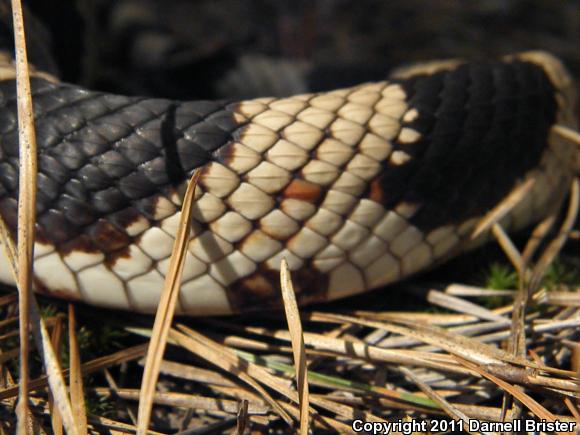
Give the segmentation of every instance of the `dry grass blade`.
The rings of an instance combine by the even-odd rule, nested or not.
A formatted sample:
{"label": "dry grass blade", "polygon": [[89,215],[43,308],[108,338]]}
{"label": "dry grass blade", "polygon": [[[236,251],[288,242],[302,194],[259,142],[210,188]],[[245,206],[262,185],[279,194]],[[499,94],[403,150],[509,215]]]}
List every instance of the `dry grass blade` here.
{"label": "dry grass blade", "polygon": [[13,359],[19,355],[19,349],[14,349],[0,353],[0,365],[4,364],[9,361]]}
{"label": "dry grass blade", "polygon": [[70,369],[70,393],[76,427],[79,433],[83,434],[87,432],[87,419],[81,368],[80,353],[78,343],[76,336],[76,320],[74,306],[71,304],[68,305],[68,328]]}
{"label": "dry grass blade", "polygon": [[[112,435],[132,434],[136,432],[136,427],[129,424],[124,423],[113,420],[100,416],[93,415],[89,415],[89,422],[96,429],[90,433],[109,433]],[[166,435],[162,433],[150,430],[149,430],[147,435]],[[97,428],[102,428],[103,430],[99,432],[97,430]]]}
{"label": "dry grass blade", "polygon": [[473,231],[470,236],[471,241],[475,239],[484,232],[488,230],[518,204],[529,192],[535,183],[535,179],[531,178],[518,186],[495,207],[480,220]]}
{"label": "dry grass blade", "polygon": [[[119,388],[109,369],[104,369],[103,371],[106,380],[110,388],[116,393],[119,389]],[[132,408],[128,407],[123,399],[119,398],[119,405],[124,406],[126,412],[133,425],[136,425],[137,419],[134,413]]]}
{"label": "dry grass blade", "polygon": [[514,308],[512,312],[511,333],[508,347],[514,356],[521,356],[525,355],[525,330],[524,317],[528,299],[528,293],[525,287],[525,279],[528,274],[526,270],[526,265],[521,254],[509,236],[497,222],[492,228],[492,232],[504,252],[518,273],[519,283],[519,289],[514,300]]}
{"label": "dry grass blade", "polygon": [[182,273],[187,251],[187,244],[191,230],[191,220],[194,195],[200,172],[195,170],[188,184],[183,202],[180,221],[177,232],[164,287],[156,315],[146,360],[141,389],[138,412],[138,434],[144,435],[149,425],[153,400],[161,362],[167,342],[168,335],[174,314],[180,287]]}
{"label": "dry grass blade", "polygon": [[578,173],[580,172],[580,133],[566,126],[557,124],[551,128],[551,133],[555,134],[558,138],[571,145],[575,148],[575,152],[572,153],[571,165],[574,170]]}
{"label": "dry grass blade", "polygon": [[[247,380],[248,376],[251,381],[255,379],[294,402],[299,404],[299,398],[295,391],[287,386],[280,378],[271,374],[263,368],[250,362],[242,360],[229,349],[180,324],[179,328],[184,331],[187,335],[182,334],[177,331],[171,330],[171,337],[177,341],[183,346],[193,351],[207,360],[236,375],[257,390],[266,401],[272,405],[279,413],[280,404],[270,398],[261,387],[257,388],[254,384],[250,384]],[[312,403],[345,418],[352,419],[357,415],[362,415],[367,421],[385,421],[369,412],[361,412],[350,407],[337,404],[329,400],[319,399],[314,400],[310,398]],[[319,418],[311,407],[312,418]],[[287,414],[282,410],[282,417]],[[290,418],[287,422],[291,424]]]}
{"label": "dry grass blade", "polygon": [[523,263],[522,256],[517,248],[511,239],[499,224],[495,223],[492,227],[492,232],[497,241],[504,252],[516,270],[519,276],[524,276],[525,272],[525,264]]}
{"label": "dry grass blade", "polygon": [[236,431],[237,435],[244,435],[248,420],[249,415],[248,414],[248,404],[249,404],[248,400],[244,399],[241,403],[238,411],[237,418]]}
{"label": "dry grass blade", "polygon": [[489,373],[475,364],[461,358],[455,358],[461,363],[475,371],[504,390],[512,395],[529,409],[537,416],[542,419],[552,422],[556,420],[555,416],[539,403],[516,386],[512,385]]}
{"label": "dry grass blade", "polygon": [[17,409],[17,432],[24,433],[27,429],[28,406],[27,395],[30,387],[28,373],[29,319],[31,320],[34,339],[43,359],[54,400],[63,418],[64,426],[69,434],[76,434],[71,406],[64,383],[64,379],[44,322],[39,314],[36,300],[31,292],[32,260],[34,241],[34,232],[36,197],[37,156],[29,75],[21,4],[19,0],[13,0],[12,5],[16,59],[17,94],[19,137],[19,195],[18,218],[18,246],[16,250],[4,221],[0,227],[0,232],[19,293],[19,330],[21,354],[20,361],[19,405]]}
{"label": "dry grass blade", "polygon": [[[477,320],[473,316],[461,314],[409,312],[410,311],[392,312],[379,312],[354,311],[350,314],[361,318],[379,321],[389,321],[396,322],[402,319],[414,318],[417,321],[426,324],[448,326],[470,322]],[[308,318],[313,321],[318,321],[317,314],[319,313],[314,313]]]}
{"label": "dry grass blade", "polygon": [[513,290],[502,290],[492,289],[477,287],[461,284],[449,284],[445,289],[444,293],[454,296],[473,296],[477,297],[496,296],[508,296],[512,297],[517,293]]}
{"label": "dry grass blade", "polygon": [[[11,304],[15,303],[17,300],[17,294],[15,293],[10,293],[0,297],[0,307]],[[0,242],[4,243],[4,239],[0,238]],[[0,217],[0,222],[3,223],[2,219]],[[11,239],[6,239],[9,240],[11,243]]]}
{"label": "dry grass blade", "polygon": [[10,270],[13,276],[15,282],[17,282],[18,277],[18,273],[17,254],[11,237],[10,232],[4,220],[0,216],[0,240],[2,244],[3,249],[10,266]]}
{"label": "dry grass blade", "polygon": [[304,435],[308,434],[309,426],[309,399],[308,376],[303,331],[293,286],[290,274],[286,260],[282,258],[280,276],[283,302],[291,340],[294,357],[294,362],[296,370],[296,379],[299,396],[300,414],[300,434]]}
{"label": "dry grass blade", "polygon": [[19,131],[19,175],[17,260],[19,300],[20,330],[20,359],[19,398],[16,412],[18,421],[17,432],[23,434],[27,432],[29,415],[28,396],[29,372],[28,358],[29,348],[29,309],[32,286],[32,261],[34,242],[34,228],[36,217],[36,196],[37,156],[32,103],[22,7],[20,0],[12,0],[16,63],[18,123]]}
{"label": "dry grass blade", "polygon": [[[38,313],[38,308],[36,300],[33,296],[30,306],[30,311],[32,323],[32,330],[37,347],[41,354],[46,371],[48,375],[48,382],[50,386],[50,394],[52,402],[56,407],[52,416],[65,416],[62,422],[67,429],[68,433],[75,433],[73,413],[72,408],[64,383],[64,378],[57,355],[53,349],[59,347],[49,338],[45,323]],[[15,252],[14,244],[11,238],[6,238],[4,233],[0,233],[2,243],[8,252]],[[14,277],[15,283],[18,279],[16,269],[16,265],[11,263],[11,271]],[[4,358],[12,359],[11,352],[4,352],[0,357],[0,364]],[[14,299],[14,295],[8,295],[1,299],[8,302]],[[4,221],[0,217],[0,226],[6,228]],[[7,388],[7,390],[15,391],[18,387]],[[1,393],[7,394],[11,394],[5,390]],[[7,334],[6,337],[11,336],[11,334]],[[32,389],[32,383],[29,388]]]}
{"label": "dry grass blade", "polygon": [[[125,362],[142,357],[145,353],[147,349],[147,345],[139,345],[125,349],[103,357],[98,358],[83,364],[81,368],[83,375],[90,374],[109,366]],[[31,391],[45,387],[50,382],[51,391],[54,393],[60,393],[61,387],[65,393],[66,398],[66,391],[64,388],[64,380],[58,385],[53,385],[51,378],[47,376],[42,376],[30,382],[30,389]],[[18,387],[8,387],[0,391],[0,401],[8,398],[15,397],[18,393]],[[66,426],[68,419],[64,418],[66,433],[74,433],[74,424],[69,427]],[[67,415],[63,413],[63,418],[70,414],[70,421],[74,423],[69,402]],[[69,370],[64,370],[59,374],[64,377],[69,375]],[[62,414],[63,408],[59,407]]]}
{"label": "dry grass blade", "polygon": [[525,360],[516,360],[502,350],[486,344],[474,339],[454,334],[443,329],[434,326],[423,324],[408,320],[406,321],[401,320],[400,323],[408,325],[405,326],[369,321],[347,316],[333,315],[328,318],[334,317],[345,320],[365,326],[386,330],[417,339],[423,342],[440,348],[445,350],[451,354],[455,354],[473,362],[481,364],[490,364],[499,363],[506,361],[524,365],[527,364]]}
{"label": "dry grass blade", "polygon": [[466,427],[469,427],[469,417],[452,405],[439,394],[438,394],[428,385],[424,382],[410,370],[405,367],[401,367],[400,369],[403,374],[410,380],[419,387],[420,390],[443,409],[451,418],[464,420]]}
{"label": "dry grass blade", "polygon": [[522,255],[522,260],[525,264],[529,264],[529,262],[535,254],[540,245],[554,225],[557,217],[556,214],[552,214],[546,218],[539,223],[534,229],[527,242],[524,248]]}
{"label": "dry grass blade", "polygon": [[174,377],[201,382],[213,385],[219,386],[234,387],[236,384],[228,379],[226,377],[215,371],[200,368],[171,361],[163,360],[159,369],[161,373],[168,374]]}
{"label": "dry grass blade", "polygon": [[[292,425],[292,419],[270,395],[270,394],[255,381],[249,372],[250,365],[235,355],[229,350],[188,328],[183,327],[187,335],[175,330],[170,330],[170,337],[176,341],[179,345],[203,358],[207,361],[218,366],[223,370],[236,375],[239,379],[252,388],[268,403],[275,409],[288,425]],[[266,380],[273,378],[269,386],[287,396],[297,402],[297,400],[289,389],[279,380],[273,377],[263,369],[259,374]]]}
{"label": "dry grass blade", "polygon": [[564,401],[565,404],[572,414],[573,415],[576,422],[577,427],[580,428],[580,412],[576,406],[572,401],[570,398],[565,398]]}
{"label": "dry grass blade", "polygon": [[481,319],[497,322],[510,323],[507,319],[479,305],[451,295],[435,290],[430,290],[428,294],[428,301],[432,303],[454,311],[472,315]]}
{"label": "dry grass blade", "polygon": [[[43,359],[43,363],[47,374],[48,383],[56,404],[63,418],[63,423],[68,434],[75,434],[77,433],[72,410],[72,406],[67,393],[64,378],[64,374],[61,369],[60,364],[53,347],[44,320],[40,317],[38,305],[34,296],[31,300],[30,311],[34,339]],[[31,389],[36,386],[36,382],[31,382],[30,387]]]}
{"label": "dry grass blade", "polygon": [[[359,382],[355,382],[335,376],[326,375],[319,372],[309,371],[309,384],[336,391],[342,391],[372,393],[381,397],[389,402],[389,406],[402,407],[406,409],[412,408],[422,410],[435,407],[437,406],[429,400],[409,393],[393,391],[382,387]],[[286,374],[292,375],[296,372],[292,367],[281,362],[265,360],[249,353],[238,351],[237,353],[242,357],[247,360]],[[389,399],[394,399],[398,402]]]}
{"label": "dry grass blade", "polygon": [[[525,316],[529,295],[526,278],[529,274],[526,269],[526,264],[522,256],[509,237],[497,223],[493,228],[493,233],[505,253],[511,261],[518,274],[519,289],[513,302],[514,308],[512,312],[511,333],[508,339],[507,350],[512,353],[514,357],[525,357],[526,351],[526,345]],[[522,407],[519,402],[513,402],[511,396],[504,392],[504,396],[502,402],[502,415],[506,414],[509,406],[511,405],[514,415],[521,416]]]}
{"label": "dry grass blade", "polygon": [[[343,434],[352,434],[352,427],[332,418],[319,414],[312,415],[314,423],[319,423],[316,425],[325,429],[331,428],[334,429],[336,433]],[[291,404],[282,402],[281,405],[283,407],[289,412],[293,412],[293,408]]]}
{"label": "dry grass blade", "polygon": [[[49,410],[51,417],[51,423],[52,429],[55,435],[62,435],[62,417],[58,409],[55,405],[53,395],[51,391],[49,391]],[[63,324],[63,320],[62,316],[57,316],[52,332],[51,341],[54,349],[57,356],[60,354],[60,350],[62,342]]]}
{"label": "dry grass blade", "polygon": [[[212,411],[221,411],[232,414],[237,414],[239,410],[239,403],[234,401],[183,393],[167,392],[157,392],[154,396],[154,402],[163,405]],[[92,390],[97,394],[101,396],[106,396],[117,395],[123,399],[132,400],[137,400],[140,392],[136,389],[119,389],[116,391],[106,388],[97,388]],[[270,408],[263,404],[252,402],[246,412],[250,414],[266,415]]]}
{"label": "dry grass blade", "polygon": [[571,185],[568,210],[558,234],[550,243],[541,256],[532,272],[532,276],[530,280],[530,287],[532,292],[537,289],[547,269],[564,245],[571,230],[577,218],[580,204],[580,183],[578,178],[573,178]]}
{"label": "dry grass blade", "polygon": [[571,292],[551,291],[543,294],[541,298],[537,301],[544,304],[555,305],[580,308],[580,293],[576,292],[573,293]]}
{"label": "dry grass blade", "polygon": [[[309,333],[304,334],[306,344],[318,350],[330,352],[353,359],[376,362],[399,364],[406,364],[435,369],[453,373],[466,374],[471,372],[455,363],[449,356],[430,353],[404,350],[383,349],[379,347],[370,345],[360,342],[354,342],[350,340],[332,338],[321,334]],[[287,331],[275,331],[267,335],[283,340],[290,340],[289,335]],[[254,333],[261,333],[262,331],[252,328],[248,328],[248,331]]]}
{"label": "dry grass blade", "polygon": [[552,127],[552,131],[562,138],[572,143],[576,146],[580,147],[580,133],[564,125],[557,124]]}

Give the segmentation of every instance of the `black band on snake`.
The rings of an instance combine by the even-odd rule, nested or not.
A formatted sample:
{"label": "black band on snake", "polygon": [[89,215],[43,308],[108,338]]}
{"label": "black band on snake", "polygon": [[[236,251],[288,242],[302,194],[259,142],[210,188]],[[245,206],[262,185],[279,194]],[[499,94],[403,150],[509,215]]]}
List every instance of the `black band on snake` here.
{"label": "black band on snake", "polygon": [[[559,61],[545,53],[531,52],[492,61],[466,62],[462,61],[432,62],[402,70],[389,80],[326,93],[299,95],[281,99],[265,98],[242,102],[210,101],[183,102],[106,94],[55,81],[48,74],[35,73],[32,83],[39,155],[37,242],[34,267],[36,291],[107,307],[149,312],[156,310],[174,240],[184,186],[194,169],[202,169],[194,207],[194,218],[177,313],[208,315],[277,307],[280,302],[278,279],[281,258],[288,260],[300,304],[334,299],[378,288],[426,269],[473,245],[466,241],[477,222],[522,182],[534,179],[530,194],[500,221],[509,230],[518,230],[542,218],[562,201],[573,172],[569,163],[574,149],[550,134],[555,123],[573,128],[573,84]],[[0,214],[15,235],[18,176],[18,143],[14,70],[7,55],[0,68]],[[5,256],[0,254],[0,281],[13,283]]]}

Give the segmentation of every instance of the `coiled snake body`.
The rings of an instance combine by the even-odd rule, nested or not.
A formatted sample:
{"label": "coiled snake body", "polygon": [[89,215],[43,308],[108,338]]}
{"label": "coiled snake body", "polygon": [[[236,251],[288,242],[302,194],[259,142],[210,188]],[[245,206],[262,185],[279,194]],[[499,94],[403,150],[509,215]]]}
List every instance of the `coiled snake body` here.
{"label": "coiled snake body", "polygon": [[[380,287],[430,267],[462,249],[476,222],[524,180],[535,179],[530,194],[501,221],[510,230],[521,228],[541,218],[560,202],[573,171],[567,163],[573,150],[549,134],[554,123],[575,127],[571,113],[573,86],[561,63],[546,53],[531,52],[487,62],[466,63],[459,61],[427,64],[403,71],[394,79],[321,94],[300,95],[281,99],[266,98],[235,103],[208,101],[183,102],[111,95],[53,81],[39,73],[32,81],[39,151],[38,216],[34,270],[36,291],[102,306],[152,312],[158,303],[175,236],[184,184],[195,169],[201,168],[194,209],[194,219],[177,312],[198,315],[221,314],[279,305],[278,276],[281,258],[287,258],[300,303],[333,299]],[[0,72],[0,214],[15,235],[18,175],[18,157],[15,82],[12,67],[5,61]],[[5,256],[0,254],[0,281],[13,283]]]}

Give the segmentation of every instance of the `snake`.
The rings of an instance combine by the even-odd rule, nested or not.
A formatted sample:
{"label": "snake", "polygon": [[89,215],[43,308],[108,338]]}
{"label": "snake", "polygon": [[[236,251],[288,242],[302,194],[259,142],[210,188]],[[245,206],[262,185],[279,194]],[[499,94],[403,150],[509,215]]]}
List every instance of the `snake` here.
{"label": "snake", "polygon": [[[192,210],[193,215],[176,310],[178,314],[205,316],[280,308],[279,276],[282,258],[287,262],[299,304],[329,301],[384,287],[431,268],[481,242],[470,237],[478,222],[525,182],[534,181],[527,195],[499,220],[507,231],[518,231],[542,219],[563,202],[574,171],[570,163],[576,150],[553,134],[555,124],[576,129],[574,113],[575,84],[561,62],[550,54],[535,50],[494,59],[432,61],[401,68],[381,81],[326,92],[242,101],[184,101],[109,94],[58,81],[53,75],[33,68],[31,82],[38,150],[37,217],[34,250],[33,286],[38,293],[102,307],[145,313],[155,312],[160,299],[182,213],[181,208],[187,183],[195,171],[199,172]],[[0,58],[0,215],[12,237],[16,239],[19,163],[16,83],[12,55],[5,53]],[[6,253],[0,253],[0,282],[14,285]]]}

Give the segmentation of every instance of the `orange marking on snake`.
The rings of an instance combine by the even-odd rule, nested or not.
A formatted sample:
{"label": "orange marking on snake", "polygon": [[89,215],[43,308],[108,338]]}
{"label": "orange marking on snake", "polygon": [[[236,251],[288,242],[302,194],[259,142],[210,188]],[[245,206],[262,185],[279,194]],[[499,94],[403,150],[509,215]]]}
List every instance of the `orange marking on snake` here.
{"label": "orange marking on snake", "polygon": [[294,179],[286,188],[283,192],[282,197],[289,199],[296,199],[304,201],[311,203],[317,203],[320,198],[322,194],[322,190],[320,186],[300,179]]}
{"label": "orange marking on snake", "polygon": [[374,201],[380,204],[382,204],[384,199],[383,191],[381,187],[379,179],[375,179],[370,183],[370,187],[369,198]]}

